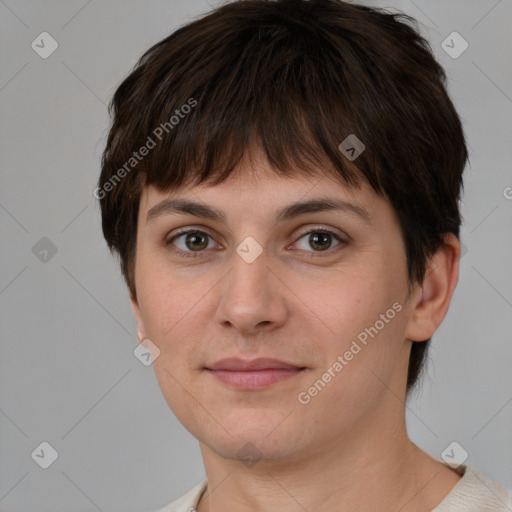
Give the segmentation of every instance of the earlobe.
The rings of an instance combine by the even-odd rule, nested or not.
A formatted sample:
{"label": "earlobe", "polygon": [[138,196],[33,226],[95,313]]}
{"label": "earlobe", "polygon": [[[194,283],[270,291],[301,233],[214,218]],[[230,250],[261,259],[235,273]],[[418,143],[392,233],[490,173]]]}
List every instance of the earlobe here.
{"label": "earlobe", "polygon": [[415,341],[424,341],[431,338],[445,317],[447,313],[455,287],[458,281],[460,252],[460,243],[454,234],[448,233],[445,237],[445,242],[430,259],[427,271],[421,287],[417,290],[412,303],[413,310],[406,331],[406,338]]}
{"label": "earlobe", "polygon": [[144,326],[141,315],[140,307],[139,307],[137,299],[130,293],[130,300],[134,314],[137,324],[137,332],[139,343],[146,339],[146,335]]}

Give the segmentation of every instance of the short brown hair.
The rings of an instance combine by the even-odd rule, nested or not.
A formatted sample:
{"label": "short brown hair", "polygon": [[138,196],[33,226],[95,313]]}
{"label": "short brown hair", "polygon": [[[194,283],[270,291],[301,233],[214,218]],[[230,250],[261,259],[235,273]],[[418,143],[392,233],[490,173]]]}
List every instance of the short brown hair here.
{"label": "short brown hair", "polygon": [[[429,259],[442,244],[442,235],[449,232],[459,237],[460,215],[458,202],[462,191],[462,175],[468,156],[462,124],[446,90],[446,73],[434,57],[429,43],[420,35],[414,19],[406,15],[338,0],[238,0],[224,5],[182,27],[146,51],[112,97],[109,109],[112,119],[95,196],[100,199],[103,233],[111,251],[119,256],[122,273],[132,296],[136,297],[134,275],[138,209],[141,191],[148,184],[164,192],[199,183],[219,184],[227,178],[253,143],[260,147],[276,173],[289,176],[319,168],[351,188],[363,181],[388,200],[397,214],[405,243],[409,286],[423,281]],[[430,340],[412,344],[407,381],[408,391],[416,384]],[[353,163],[338,147],[351,133],[364,143],[365,149]]]}

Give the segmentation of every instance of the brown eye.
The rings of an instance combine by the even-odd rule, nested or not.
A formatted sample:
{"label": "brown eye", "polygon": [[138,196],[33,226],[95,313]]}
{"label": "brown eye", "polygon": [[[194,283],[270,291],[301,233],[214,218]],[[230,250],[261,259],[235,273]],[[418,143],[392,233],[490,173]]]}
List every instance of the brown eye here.
{"label": "brown eye", "polygon": [[194,256],[198,255],[208,248],[212,248],[209,243],[212,242],[211,236],[204,232],[196,230],[185,230],[180,232],[167,241],[166,245],[176,247],[175,252],[181,253],[185,256]]}
{"label": "brown eye", "polygon": [[[310,252],[325,252],[332,248],[334,240],[338,242],[334,247],[336,247],[344,242],[337,234],[327,230],[320,230],[316,229],[303,234],[296,243],[299,249]],[[313,251],[310,250],[312,247]]]}
{"label": "brown eye", "polygon": [[329,249],[332,242],[332,238],[329,234],[321,232],[315,233],[310,233],[308,242],[312,247],[321,251]]}
{"label": "brown eye", "polygon": [[201,250],[207,247],[208,244],[207,235],[199,233],[190,233],[185,236],[185,246],[191,250]]}

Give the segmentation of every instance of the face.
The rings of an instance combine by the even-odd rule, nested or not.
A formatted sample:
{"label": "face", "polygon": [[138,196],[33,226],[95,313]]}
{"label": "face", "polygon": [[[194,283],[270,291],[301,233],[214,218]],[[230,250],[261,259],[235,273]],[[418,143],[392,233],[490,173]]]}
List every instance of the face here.
{"label": "face", "polygon": [[[329,177],[277,177],[263,159],[249,165],[245,160],[227,182],[213,186],[202,185],[166,194],[148,186],[141,195],[136,252],[135,280],[138,299],[132,300],[140,335],[157,346],[159,353],[153,364],[164,398],[180,422],[204,445],[222,457],[236,459],[248,448],[266,460],[292,460],[365,431],[376,429],[397,412],[386,404],[391,390],[404,395],[410,343],[407,337],[413,315],[408,296],[405,248],[396,215],[390,204],[367,187],[349,189]],[[264,361],[261,369],[252,371],[216,370],[216,363],[225,358],[238,358],[247,361],[268,357],[279,361],[272,370]],[[164,202],[179,200],[197,203],[202,209],[184,208]],[[310,203],[308,207],[290,207],[298,203]],[[326,208],[325,201],[337,208]]]}

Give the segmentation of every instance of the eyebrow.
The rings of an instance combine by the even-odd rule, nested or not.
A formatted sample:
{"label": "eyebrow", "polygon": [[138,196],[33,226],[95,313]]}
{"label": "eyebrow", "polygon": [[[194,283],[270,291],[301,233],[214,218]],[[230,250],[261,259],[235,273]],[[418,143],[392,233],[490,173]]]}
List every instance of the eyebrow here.
{"label": "eyebrow", "polygon": [[[366,209],[361,206],[336,198],[317,198],[311,200],[293,203],[276,212],[275,218],[278,222],[292,219],[304,214],[326,211],[342,211],[358,217],[367,224],[372,225],[372,220],[370,215]],[[149,210],[146,217],[146,224],[150,223],[158,217],[165,215],[180,214],[189,214],[198,217],[226,223],[226,215],[221,211],[210,206],[184,199],[165,199],[158,203]]]}

